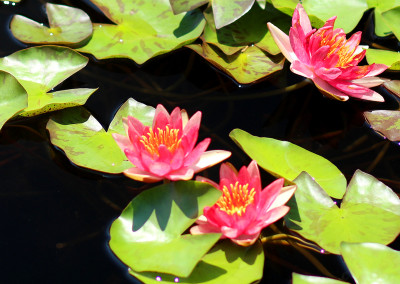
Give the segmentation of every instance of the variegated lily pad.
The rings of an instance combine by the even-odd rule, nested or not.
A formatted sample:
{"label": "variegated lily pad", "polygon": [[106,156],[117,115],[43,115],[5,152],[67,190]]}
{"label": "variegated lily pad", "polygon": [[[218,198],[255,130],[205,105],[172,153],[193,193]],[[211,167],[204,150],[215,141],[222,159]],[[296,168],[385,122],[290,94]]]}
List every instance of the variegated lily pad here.
{"label": "variegated lily pad", "polygon": [[247,13],[251,8],[256,0],[238,0],[234,1],[228,0],[205,0],[207,1],[199,0],[170,0],[171,5],[174,12],[176,14],[191,10],[195,8],[199,7],[204,4],[209,3],[209,7],[212,7],[215,23],[216,28],[218,29],[228,25],[234,22]]}
{"label": "variegated lily pad", "polygon": [[86,88],[78,89],[65,90],[53,92],[48,92],[69,77],[87,65],[88,59],[73,50],[66,47],[52,46],[42,46],[40,47],[34,47],[22,50],[8,56],[0,59],[0,70],[6,71],[14,76],[26,90],[28,94],[28,107],[19,115],[26,116],[31,116],[72,106],[83,105],[89,97],[95,90]]}
{"label": "variegated lily pad", "polygon": [[370,175],[357,170],[349,184],[345,195],[339,208],[336,204],[316,182],[305,171],[293,181],[297,184],[296,194],[287,204],[291,209],[285,218],[288,228],[295,231],[304,237],[313,241],[326,250],[335,254],[341,254],[341,242],[371,242],[380,243],[385,245],[390,243],[400,234],[400,199],[391,189]]}
{"label": "variegated lily pad", "polygon": [[239,84],[246,84],[254,82],[282,69],[284,62],[284,58],[280,56],[273,57],[255,46],[251,46],[239,51],[232,55],[228,56],[216,47],[203,42],[203,45],[191,45],[187,46],[196,52],[212,64],[236,80]]}
{"label": "variegated lily pad", "polygon": [[168,0],[156,0],[152,1],[132,0],[119,0],[117,5],[114,1],[102,0],[92,0],[114,24],[93,24],[94,29],[92,37],[86,45],[78,49],[78,51],[92,54],[99,59],[122,57],[133,59],[137,64],[142,64],[151,58],[178,48],[190,43],[199,37],[204,28],[205,22],[203,15],[198,9],[190,12],[174,15]]}
{"label": "variegated lily pad", "polygon": [[53,43],[54,44],[75,44],[81,42],[89,37],[93,33],[92,24],[88,15],[83,11],[79,9],[67,6],[47,3],[46,8],[50,27],[47,27],[26,17],[19,15],[14,16],[10,24],[11,30],[14,36],[19,40],[26,43],[45,44]]}
{"label": "variegated lily pad", "polygon": [[366,53],[366,58],[369,64],[375,63],[384,64],[388,65],[391,70],[400,70],[400,53],[393,51],[388,50],[372,49],[368,49]]}
{"label": "variegated lily pad", "polygon": [[130,99],[123,104],[116,114],[107,131],[105,131],[101,125],[92,115],[82,108],[77,108],[65,110],[55,115],[47,124],[47,129],[50,134],[50,139],[53,144],[63,150],[69,159],[76,165],[98,171],[115,174],[121,173],[127,169],[133,167],[112,137],[112,133],[126,134],[122,124],[122,118],[131,115],[137,118],[145,125],[151,125],[154,115],[154,108],[140,103],[132,99]]}
{"label": "variegated lily pad", "polygon": [[265,10],[261,9],[259,5],[254,5],[251,10],[238,20],[231,24],[220,29],[216,29],[211,8],[207,9],[205,12],[205,16],[207,20],[207,24],[205,28],[203,38],[207,43],[217,45],[226,55],[231,55],[244,48],[244,47],[254,45],[267,52],[273,55],[280,53],[280,50],[270,34],[266,24],[268,22],[272,22],[282,30],[288,33],[291,21],[290,17],[289,17],[278,10],[273,8],[271,4],[267,4]]}
{"label": "variegated lily pad", "polygon": [[15,77],[8,73],[0,70],[0,106],[1,110],[0,115],[0,129],[2,128],[5,122],[16,114],[21,111],[28,106],[28,96],[25,90]]}
{"label": "variegated lily pad", "polygon": [[400,141],[400,111],[394,110],[376,110],[372,111],[364,112],[364,115],[367,121],[375,131],[381,134],[388,139],[392,141]]}

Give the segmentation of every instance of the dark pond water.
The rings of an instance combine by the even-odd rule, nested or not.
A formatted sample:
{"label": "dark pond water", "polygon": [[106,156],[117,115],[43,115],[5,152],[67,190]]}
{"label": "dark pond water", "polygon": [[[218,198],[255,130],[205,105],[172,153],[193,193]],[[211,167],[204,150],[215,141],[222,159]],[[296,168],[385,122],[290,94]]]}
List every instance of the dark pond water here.
{"label": "dark pond water", "polygon": [[[311,84],[294,91],[271,96],[271,92],[299,82],[303,79],[296,77],[285,70],[260,83],[249,86],[239,86],[188,49],[183,49],[154,59],[139,68],[131,61],[122,59],[98,61],[92,58],[88,66],[59,86],[60,89],[83,87],[100,88],[85,105],[106,128],[120,104],[132,97],[141,102],[154,106],[162,102],[170,111],[176,106],[187,109],[190,115],[201,109],[203,116],[200,138],[212,137],[211,149],[229,149],[233,154],[229,161],[237,167],[248,164],[250,160],[229,138],[228,133],[235,128],[240,128],[254,135],[287,140],[325,157],[336,164],[349,180],[356,169],[371,173],[399,193],[400,187],[400,149],[397,144],[390,142],[375,134],[364,122],[362,111],[374,109],[398,109],[398,102],[383,89],[379,89],[387,101],[382,104],[352,100],[342,103],[326,99]],[[109,226],[131,199],[147,186],[120,176],[105,176],[76,167],[67,160],[62,152],[51,145],[45,128],[49,115],[43,115],[38,117],[13,121],[6,124],[0,134],[0,212],[2,233],[0,239],[2,265],[0,283],[138,283],[127,272],[125,267],[113,255],[107,246]],[[266,259],[263,283],[289,283],[293,272],[324,276],[323,272],[315,266],[314,258],[335,276],[352,282],[339,257],[299,251],[288,244],[265,245]],[[46,1],[22,0],[21,4],[11,5],[0,4],[0,57],[6,56],[26,46],[14,40],[8,29],[12,15],[21,14],[40,22],[46,23],[43,5]],[[86,1],[51,1],[81,8],[88,12],[94,22],[107,22],[106,18],[100,14]],[[217,180],[219,167],[214,167],[201,174]],[[271,177],[265,174],[264,185],[271,181]],[[264,234],[271,234],[272,230],[266,229]]]}

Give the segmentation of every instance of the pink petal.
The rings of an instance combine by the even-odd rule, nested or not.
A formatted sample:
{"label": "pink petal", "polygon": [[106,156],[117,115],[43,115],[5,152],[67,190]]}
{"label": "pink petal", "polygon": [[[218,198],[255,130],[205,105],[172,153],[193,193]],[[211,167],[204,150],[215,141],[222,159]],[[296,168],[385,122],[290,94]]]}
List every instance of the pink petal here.
{"label": "pink petal", "polygon": [[323,63],[327,56],[329,52],[330,48],[329,46],[323,46],[319,48],[311,55],[311,65],[316,66],[322,66],[327,67],[329,66],[325,66]]}
{"label": "pink petal", "polygon": [[200,158],[200,157],[205,151],[209,145],[211,141],[211,139],[210,138],[206,138],[195,147],[185,158],[184,165],[185,167],[190,166],[198,162]]}
{"label": "pink petal", "polygon": [[186,110],[182,109],[181,111],[182,125],[183,130],[188,122],[189,118],[187,113]]}
{"label": "pink petal", "polygon": [[153,123],[152,129],[156,131],[158,128],[162,129],[166,128],[164,127],[169,124],[170,120],[170,116],[166,109],[160,104],[156,107]]}
{"label": "pink petal", "polygon": [[233,242],[241,246],[249,246],[255,243],[259,236],[259,233],[255,233],[257,234],[249,235],[241,235],[234,239],[231,239]]}
{"label": "pink petal", "polygon": [[298,3],[294,12],[292,19],[292,27],[298,20],[300,23],[300,25],[304,31],[305,34],[309,33],[312,29],[312,27],[308,16],[305,10],[301,4],[299,3]]}
{"label": "pink petal", "polygon": [[173,155],[171,161],[170,159],[171,168],[172,170],[176,170],[180,169],[183,165],[184,157],[184,151],[181,149],[177,149]]}
{"label": "pink petal", "polygon": [[384,64],[375,64],[375,63],[370,65],[371,68],[367,75],[365,76],[369,77],[378,75],[385,71],[385,70],[390,67]]}
{"label": "pink petal", "polygon": [[268,210],[271,210],[278,207],[282,206],[288,202],[289,200],[293,195],[297,188],[297,187],[298,186],[295,185],[291,186],[283,187],[274,201],[269,207]]}
{"label": "pink petal", "polygon": [[294,73],[304,77],[313,79],[314,77],[314,73],[311,66],[304,64],[301,62],[297,60],[296,60],[294,61],[293,61],[290,67],[290,70]]}
{"label": "pink petal", "polygon": [[293,60],[297,60],[297,57],[294,52],[290,44],[289,36],[287,35],[278,28],[271,23],[268,22],[267,25],[270,32],[275,42],[283,54],[289,62],[292,62]]}
{"label": "pink petal", "polygon": [[263,189],[260,194],[259,206],[258,207],[260,213],[265,212],[268,210],[268,209],[273,203],[281,191],[284,183],[284,180],[285,179],[281,178],[276,180]]}
{"label": "pink petal", "polygon": [[129,138],[123,135],[117,134],[118,133],[113,133],[112,136],[115,141],[123,152],[127,147],[128,149],[132,147],[132,143],[130,142]]}
{"label": "pink petal", "polygon": [[238,229],[225,226],[223,226],[220,228],[223,235],[228,238],[236,238],[239,234]]}
{"label": "pink petal", "polygon": [[175,129],[179,129],[180,133],[181,132],[183,131],[182,122],[181,111],[179,107],[176,107],[172,112],[170,116],[170,122],[171,128]]}
{"label": "pink petal", "polygon": [[201,176],[197,176],[196,179],[196,181],[208,183],[218,189],[219,189],[219,185],[213,181],[207,178]]}
{"label": "pink petal", "polygon": [[278,220],[287,214],[290,209],[290,208],[286,206],[282,206],[273,209],[260,216],[259,217],[258,221],[254,222],[251,226],[249,226],[247,232],[246,230],[246,234],[254,234],[259,232],[264,228]]}
{"label": "pink petal", "polygon": [[308,64],[310,63],[310,54],[308,53],[308,49],[306,48],[304,35],[302,30],[297,29],[293,27],[291,27],[289,32],[289,36],[290,44],[292,47],[299,61],[303,63]]}
{"label": "pink petal", "polygon": [[328,83],[317,76],[316,75],[313,79],[313,81],[317,87],[325,96],[335,99],[343,101],[349,100],[347,99],[349,98],[346,94],[332,86]]}
{"label": "pink petal", "polygon": [[158,161],[152,161],[154,162],[149,165],[149,171],[150,173],[160,177],[163,177],[171,171],[171,167],[169,163]]}
{"label": "pink petal", "polygon": [[223,161],[231,156],[231,152],[222,150],[211,150],[213,151],[208,151],[203,153],[200,157],[196,164],[190,166],[196,173],[202,170],[212,166]]}
{"label": "pink petal", "polygon": [[141,170],[137,168],[133,167],[133,168],[128,169],[123,172],[126,176],[132,179],[143,182],[152,183],[162,180],[162,178],[151,174],[151,173]]}
{"label": "pink petal", "polygon": [[200,224],[202,225],[192,226],[194,227],[190,228],[190,232],[192,235],[196,235],[212,233],[219,233],[221,232],[220,228],[213,226],[210,224]]}
{"label": "pink petal", "polygon": [[315,69],[315,73],[323,80],[328,81],[334,80],[339,77],[342,73],[342,71],[338,68],[330,68],[328,69],[324,67],[323,67],[316,70]]}
{"label": "pink petal", "polygon": [[350,81],[353,83],[364,87],[369,88],[373,87],[378,86],[388,81],[390,81],[389,79],[377,77],[366,77],[358,79],[357,79]]}
{"label": "pink petal", "polygon": [[166,174],[166,178],[173,181],[182,180],[189,180],[193,178],[194,173],[193,169],[187,168],[183,168],[175,171],[171,171],[167,176]]}
{"label": "pink petal", "polygon": [[221,163],[220,172],[220,180],[225,179],[226,179],[229,181],[235,181],[236,183],[238,173],[236,169],[231,163],[227,162],[222,164]]}

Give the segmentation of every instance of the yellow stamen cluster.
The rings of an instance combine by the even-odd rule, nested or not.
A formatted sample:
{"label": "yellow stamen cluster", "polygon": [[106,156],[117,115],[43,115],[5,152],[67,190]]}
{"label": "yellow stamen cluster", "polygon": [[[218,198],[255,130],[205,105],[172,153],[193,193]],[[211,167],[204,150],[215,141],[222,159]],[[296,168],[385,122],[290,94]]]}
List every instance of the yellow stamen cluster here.
{"label": "yellow stamen cluster", "polygon": [[164,130],[157,128],[158,133],[154,132],[151,127],[146,135],[142,135],[140,141],[144,146],[147,151],[154,156],[154,155],[159,156],[158,147],[162,144],[166,146],[171,153],[173,153],[180,147],[181,141],[178,135],[179,133],[179,129],[170,129],[168,125]]}
{"label": "yellow stamen cluster", "polygon": [[249,184],[242,185],[237,182],[234,184],[230,184],[230,190],[224,185],[222,189],[223,194],[216,203],[220,210],[225,212],[230,215],[236,214],[240,216],[246,211],[247,206],[254,202],[255,189],[248,190]]}
{"label": "yellow stamen cluster", "polygon": [[321,41],[320,46],[324,46],[326,45],[331,47],[327,55],[327,57],[331,56],[334,53],[338,55],[339,59],[335,67],[347,67],[351,66],[350,64],[354,59],[358,55],[355,52],[356,47],[350,50],[348,45],[346,45],[347,41],[346,37],[341,34],[336,34],[332,37],[325,35],[326,30],[322,30],[318,36],[321,36],[322,40]]}

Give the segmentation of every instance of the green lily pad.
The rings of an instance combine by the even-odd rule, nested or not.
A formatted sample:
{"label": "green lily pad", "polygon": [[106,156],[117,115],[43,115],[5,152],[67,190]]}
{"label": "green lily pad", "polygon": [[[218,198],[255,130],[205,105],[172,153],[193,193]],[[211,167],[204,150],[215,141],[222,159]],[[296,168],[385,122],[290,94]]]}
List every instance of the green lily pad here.
{"label": "green lily pad", "polygon": [[15,77],[10,74],[6,72],[0,71],[0,106],[1,110],[0,115],[0,129],[2,128],[6,121],[15,115],[28,106],[28,96],[25,90]]}
{"label": "green lily pad", "polygon": [[215,47],[204,42],[202,45],[188,45],[187,47],[195,51],[196,52],[212,64],[236,80],[239,84],[246,84],[254,82],[263,78],[283,68],[284,60],[283,56],[272,57],[262,50],[255,46],[251,46],[240,51],[230,56],[226,55],[216,47]]}
{"label": "green lily pad", "polygon": [[374,63],[385,64],[389,66],[390,66],[389,69],[394,70],[400,70],[400,53],[393,51],[388,50],[372,49],[368,49],[366,53],[366,58],[368,63],[370,64]]}
{"label": "green lily pad", "polygon": [[212,0],[212,7],[215,21],[215,25],[217,29],[221,28],[235,21],[241,17],[248,12],[253,5],[255,0],[238,0],[234,1],[228,0]]}
{"label": "green lily pad", "polygon": [[[395,0],[397,1],[386,1],[384,2],[389,2],[392,4],[387,6],[384,10],[378,12],[379,14],[378,19],[380,16],[382,20],[380,21],[386,28],[387,26],[387,30],[382,29],[383,33],[382,32],[383,35],[376,33],[381,36],[385,36],[389,34],[394,33],[396,37],[400,40],[400,18],[399,20],[400,14],[400,0]],[[377,9],[375,9],[375,12],[377,12]]]}
{"label": "green lily pad", "polygon": [[292,284],[333,284],[348,283],[350,282],[346,282],[338,280],[322,277],[313,276],[303,275],[295,273],[293,273],[292,276]]}
{"label": "green lily pad", "polygon": [[202,259],[197,265],[189,277],[185,278],[178,277],[168,274],[163,274],[151,272],[146,272],[140,273],[130,270],[129,273],[145,283],[154,284],[161,282],[165,283],[203,283],[212,284],[229,283],[235,284],[256,283],[262,276],[264,261],[264,257],[263,248],[260,242],[257,242],[253,245],[249,247],[242,247],[234,244],[228,240],[224,240],[213,247]]}
{"label": "green lily pad", "polygon": [[338,170],[336,166],[324,158],[287,141],[282,141],[274,139],[254,136],[240,129],[235,129],[230,134],[230,136],[236,144],[240,146],[252,159],[257,161],[260,166],[273,175],[277,177],[283,177],[287,180],[292,181],[303,171],[310,173],[319,185],[324,188],[329,195],[335,198],[342,198],[346,188],[346,180],[342,173]]}
{"label": "green lily pad", "polygon": [[[354,29],[362,17],[364,12],[369,8],[366,0],[354,0],[350,1],[346,0],[338,0],[334,1],[328,0],[303,0],[302,2],[303,6],[310,18],[311,23],[314,27],[319,28],[330,18],[337,15],[337,19],[335,23],[335,28],[342,28],[347,33]],[[291,16],[292,16],[294,10],[299,1],[295,0],[271,0],[274,7]]]}
{"label": "green lily pad", "polygon": [[324,249],[335,254],[341,254],[340,242],[374,242],[384,244],[388,244],[394,240],[400,232],[400,199],[391,189],[370,175],[357,170],[349,184],[340,208],[330,198],[322,188],[315,182],[311,176],[304,172],[294,180],[298,187],[294,196],[287,204],[291,209],[285,217],[288,228],[295,231],[304,237],[315,242]]}
{"label": "green lily pad", "polygon": [[391,141],[400,141],[400,111],[388,110],[376,110],[372,111],[364,112],[364,115],[368,123],[371,125],[372,129],[378,132]]}
{"label": "green lily pad", "polygon": [[174,14],[178,14],[183,12],[187,12],[195,9],[205,4],[210,2],[210,0],[169,0]]}
{"label": "green lily pad", "polygon": [[138,272],[147,271],[170,273],[179,277],[188,277],[202,257],[218,240],[222,234],[207,234],[201,235],[181,234],[202,214],[204,206],[211,206],[220,198],[221,192],[208,184],[194,181],[183,181],[172,183],[164,184],[143,192],[133,199],[111,226],[110,231],[110,248],[120,260],[133,270]]}
{"label": "green lily pad", "polygon": [[88,88],[66,90],[50,92],[56,86],[87,65],[88,59],[73,50],[66,47],[54,46],[42,46],[40,47],[34,47],[18,51],[6,57],[0,59],[0,69],[13,75],[25,89],[28,94],[28,107],[23,110],[19,115],[24,116],[31,116],[46,112],[84,104],[88,98],[96,89],[86,89]]}
{"label": "green lily pad", "polygon": [[205,42],[215,45],[221,49],[226,55],[231,55],[239,51],[248,46],[254,45],[267,52],[273,55],[276,55],[280,53],[280,49],[278,48],[269,31],[266,24],[268,22],[273,22],[283,31],[288,32],[291,22],[290,18],[275,8],[269,3],[264,10],[258,5],[254,5],[251,10],[238,20],[229,25],[219,29],[216,29],[212,13],[212,9],[210,8],[205,11],[205,16],[207,20],[207,24],[205,28],[203,37]]}
{"label": "green lily pad", "polygon": [[25,43],[46,44],[72,44],[81,42],[89,37],[93,33],[92,24],[88,15],[83,11],[79,9],[67,6],[47,3],[46,6],[46,10],[50,27],[47,27],[26,17],[19,15],[15,15],[10,23],[10,27],[13,34],[17,39]]}
{"label": "green lily pad", "polygon": [[400,252],[399,252],[381,244],[375,243],[342,243],[341,247],[344,260],[352,275],[356,283],[370,284],[381,283],[400,283],[400,272],[399,268],[400,264]]}
{"label": "green lily pad", "polygon": [[125,135],[122,123],[122,118],[130,115],[135,117],[141,121],[144,125],[151,125],[155,110],[151,107],[140,103],[132,99],[130,99],[123,104],[116,114],[107,132],[105,131],[99,122],[83,108],[77,108],[65,110],[57,114],[50,119],[47,125],[47,130],[49,131],[51,143],[63,150],[69,159],[76,165],[98,171],[115,174],[120,173],[133,166],[127,159],[113,138],[111,133],[117,133]]}
{"label": "green lily pad", "polygon": [[96,58],[100,59],[120,57],[133,59],[137,64],[142,64],[151,58],[181,47],[192,42],[199,37],[204,28],[205,22],[203,15],[199,10],[174,15],[168,0],[156,0],[152,1],[132,0],[123,0],[119,1],[117,6],[113,1],[103,0],[91,0],[114,24],[93,24],[93,35],[89,42],[84,46],[78,49],[78,51],[93,54]]}

